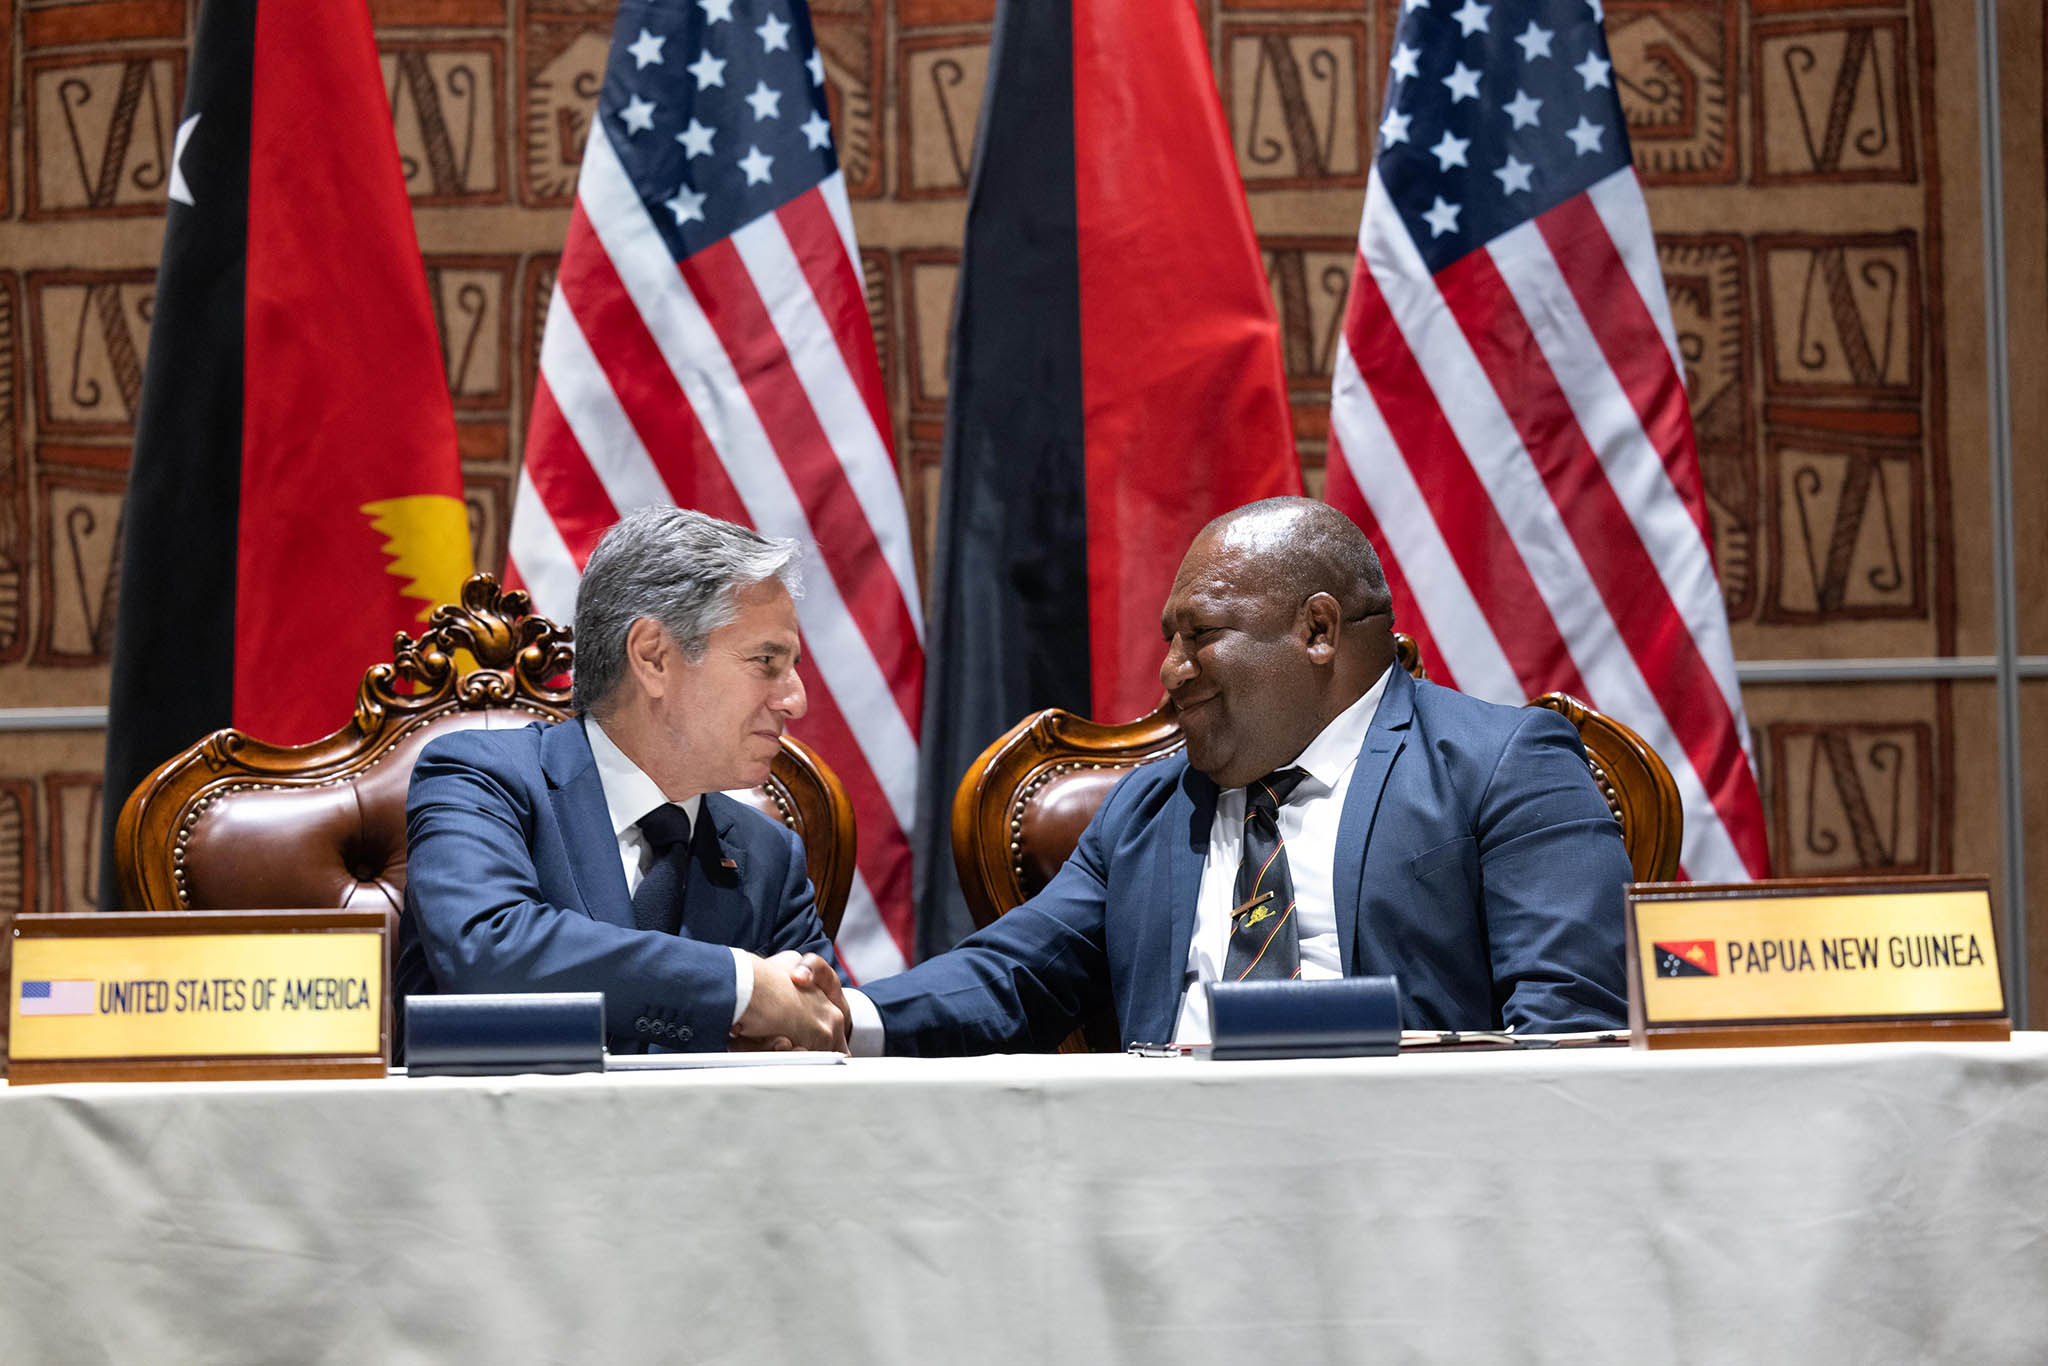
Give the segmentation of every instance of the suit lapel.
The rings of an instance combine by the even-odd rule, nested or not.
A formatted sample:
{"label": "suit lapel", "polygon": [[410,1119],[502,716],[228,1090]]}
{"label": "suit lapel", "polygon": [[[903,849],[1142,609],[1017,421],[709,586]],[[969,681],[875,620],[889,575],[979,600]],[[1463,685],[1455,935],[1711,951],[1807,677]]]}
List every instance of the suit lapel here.
{"label": "suit lapel", "polygon": [[550,800],[563,835],[566,855],[586,912],[595,919],[631,928],[635,923],[616,835],[612,828],[600,778],[582,724],[572,719],[547,728],[541,735],[542,764],[550,789]]}
{"label": "suit lapel", "polygon": [[1332,887],[1340,953],[1339,960],[1348,975],[1355,961],[1366,849],[1376,812],[1395,759],[1404,745],[1413,717],[1414,681],[1397,662],[1389,666],[1390,678],[1356,760],[1345,800],[1333,868]]}
{"label": "suit lapel", "polygon": [[1164,968],[1159,991],[1149,992],[1143,1018],[1129,1022],[1135,1038],[1155,1040],[1170,1038],[1175,1025],[1194,926],[1196,906],[1215,813],[1218,790],[1210,779],[1189,767],[1181,781],[1181,798],[1162,826],[1167,832],[1160,855],[1163,865],[1161,883],[1167,888],[1172,942],[1161,962]]}

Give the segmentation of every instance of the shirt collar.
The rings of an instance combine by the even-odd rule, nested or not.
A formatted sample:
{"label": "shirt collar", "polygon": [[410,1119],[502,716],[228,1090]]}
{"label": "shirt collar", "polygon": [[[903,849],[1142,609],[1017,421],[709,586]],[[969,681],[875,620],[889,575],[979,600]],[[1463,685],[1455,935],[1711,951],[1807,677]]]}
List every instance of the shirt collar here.
{"label": "shirt collar", "polygon": [[1302,768],[1326,790],[1333,790],[1362,747],[1393,668],[1400,666],[1391,663],[1368,690],[1330,722],[1292,763]]}
{"label": "shirt collar", "polygon": [[[644,816],[668,800],[656,783],[627,756],[605,732],[595,718],[587,716],[582,720],[596,766],[615,838],[620,838]],[[694,827],[701,804],[701,795],[695,795],[678,804]]]}

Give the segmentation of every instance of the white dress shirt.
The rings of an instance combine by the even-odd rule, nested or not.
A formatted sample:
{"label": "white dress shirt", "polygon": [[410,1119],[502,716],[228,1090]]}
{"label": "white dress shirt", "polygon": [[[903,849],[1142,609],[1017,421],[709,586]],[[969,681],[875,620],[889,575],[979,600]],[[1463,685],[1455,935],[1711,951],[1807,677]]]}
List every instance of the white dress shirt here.
{"label": "white dress shirt", "polygon": [[[668,800],[657,784],[616,745],[593,718],[585,717],[582,722],[595,761],[611,825],[614,831],[629,896],[636,892],[652,861],[652,850],[639,829],[638,820]],[[754,954],[731,946],[735,967],[735,989],[734,1024],[744,1014],[751,1000]],[[689,820],[693,841],[702,805],[701,796],[693,796],[677,804]]]}
{"label": "white dress shirt", "polygon": [[[1344,972],[1336,924],[1334,889],[1334,861],[1344,804],[1357,757],[1387,684],[1386,671],[1371,688],[1327,725],[1290,765],[1308,772],[1276,815],[1296,902],[1296,919],[1301,979],[1341,978]],[[1245,818],[1245,791],[1238,787],[1219,794],[1195,910],[1195,919],[1183,984],[1184,994],[1173,1041],[1182,1045],[1211,1042],[1208,995],[1198,984],[1219,980],[1227,955]]]}

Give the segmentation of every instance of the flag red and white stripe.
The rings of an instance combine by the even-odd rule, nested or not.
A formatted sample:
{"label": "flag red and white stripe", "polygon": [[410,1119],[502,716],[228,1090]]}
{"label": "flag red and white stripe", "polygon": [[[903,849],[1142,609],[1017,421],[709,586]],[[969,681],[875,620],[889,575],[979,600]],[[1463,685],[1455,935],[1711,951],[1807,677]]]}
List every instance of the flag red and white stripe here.
{"label": "flag red and white stripe", "polygon": [[[1679,356],[1645,203],[1633,169],[1624,164],[1582,192],[1514,225],[1433,272],[1377,165],[1368,185],[1354,278],[1335,364],[1326,498],[1361,522],[1380,549],[1396,593],[1397,627],[1416,637],[1435,680],[1496,701],[1518,703],[1549,690],[1570,692],[1638,730],[1672,768],[1686,815],[1681,863],[1688,877],[1737,880],[1769,875],[1764,827],[1724,608],[1709,550],[1706,512]],[[1443,206],[1452,191],[1423,186],[1416,198]]]}
{"label": "flag red and white stripe", "polygon": [[860,830],[853,888],[836,944],[850,973],[865,981],[902,969],[910,941],[910,856],[923,676],[922,623],[910,541],[844,182],[836,169],[793,198],[680,259],[653,215],[664,211],[634,179],[601,115],[586,148],[574,211],[544,330],[538,379],[510,532],[510,573],[551,617],[570,614],[582,564],[605,529],[632,508],[671,501],[804,544],[806,593],[798,602],[810,712],[795,728],[847,784]]}

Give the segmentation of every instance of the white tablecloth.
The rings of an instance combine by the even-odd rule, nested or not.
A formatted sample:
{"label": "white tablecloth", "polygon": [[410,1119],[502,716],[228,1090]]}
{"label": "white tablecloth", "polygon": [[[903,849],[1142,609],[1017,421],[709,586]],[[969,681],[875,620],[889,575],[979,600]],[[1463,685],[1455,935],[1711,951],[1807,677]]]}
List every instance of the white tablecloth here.
{"label": "white tablecloth", "polygon": [[1689,1053],[1524,1053],[1287,1063],[1218,1063],[1114,1057],[984,1059],[602,1077],[22,1087],[0,1093],[0,1360],[909,1362],[1502,1361],[2048,1362],[2048,1035],[1998,1045],[1892,1045]]}

